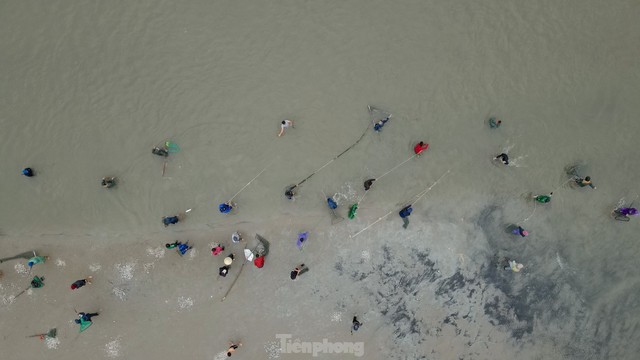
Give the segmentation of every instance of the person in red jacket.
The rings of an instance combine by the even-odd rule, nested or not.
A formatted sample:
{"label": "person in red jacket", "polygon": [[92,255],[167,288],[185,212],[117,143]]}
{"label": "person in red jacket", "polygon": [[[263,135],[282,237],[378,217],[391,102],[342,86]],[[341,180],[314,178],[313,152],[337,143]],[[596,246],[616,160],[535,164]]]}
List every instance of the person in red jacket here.
{"label": "person in red jacket", "polygon": [[419,143],[415,145],[414,150],[415,154],[419,156],[420,156],[423,151],[427,150],[429,145],[424,143],[425,142],[421,141]]}
{"label": "person in red jacket", "polygon": [[262,268],[264,265],[265,256],[263,255],[261,256],[257,256],[254,260],[254,265],[258,268]]}

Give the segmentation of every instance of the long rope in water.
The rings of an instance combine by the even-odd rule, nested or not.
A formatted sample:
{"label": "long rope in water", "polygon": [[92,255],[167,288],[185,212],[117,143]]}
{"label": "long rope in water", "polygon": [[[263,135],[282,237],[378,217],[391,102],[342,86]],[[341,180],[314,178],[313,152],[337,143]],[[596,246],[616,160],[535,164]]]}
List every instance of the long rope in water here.
{"label": "long rope in water", "polygon": [[350,150],[361,141],[371,126],[371,124],[370,123],[357,141],[331,160],[315,171],[307,177],[295,185],[294,185],[293,189],[301,185],[318,172],[320,171],[337,159],[345,153]]}
{"label": "long rope in water", "polygon": [[[410,200],[408,203],[415,204],[423,197],[440,181],[447,175],[450,173],[450,168],[437,180],[430,186],[426,189],[414,196],[415,200],[411,202]],[[394,209],[376,220],[376,221],[362,229],[354,234],[349,236],[350,238],[354,238],[374,225],[387,217],[397,210]]]}
{"label": "long rope in water", "polygon": [[[409,158],[398,164],[388,171],[383,174],[373,179],[376,181],[380,180],[383,177],[387,175],[399,167],[417,156],[417,154],[414,154]],[[358,205],[363,201],[366,196],[369,190],[365,190],[365,192],[363,195],[357,202]]]}
{"label": "long rope in water", "polygon": [[368,193],[368,189],[367,191],[366,189],[362,197],[357,201],[357,205],[359,205],[364,199]]}
{"label": "long rope in water", "polygon": [[[537,208],[537,204],[534,200],[534,208],[531,214],[523,220],[520,222],[523,223],[527,221],[534,215]],[[572,177],[554,189],[554,190],[550,192],[553,193],[555,192],[571,181],[576,180]]]}
{"label": "long rope in water", "polygon": [[521,222],[523,223],[529,220],[534,214],[537,207],[537,203],[535,201],[534,204],[534,208],[531,214]]}
{"label": "long rope in water", "polygon": [[233,195],[229,201],[230,202],[242,191],[247,187],[256,179],[267,169],[265,168],[249,182],[234,195]]}
{"label": "long rope in water", "polygon": [[552,191],[551,191],[552,193],[555,192],[562,187],[571,181],[575,181],[575,178],[573,177],[569,179],[557,187]]}
{"label": "long rope in water", "polygon": [[379,180],[390,173],[395,170],[399,167],[417,156],[417,154],[414,154],[409,158],[397,165],[385,173],[375,178],[377,180]]}

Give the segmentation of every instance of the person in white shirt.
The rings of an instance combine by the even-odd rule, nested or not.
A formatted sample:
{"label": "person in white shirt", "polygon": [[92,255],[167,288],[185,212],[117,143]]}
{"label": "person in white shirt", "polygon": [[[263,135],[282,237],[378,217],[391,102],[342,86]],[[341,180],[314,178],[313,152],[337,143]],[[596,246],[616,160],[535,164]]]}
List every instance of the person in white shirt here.
{"label": "person in white shirt", "polygon": [[285,131],[285,128],[291,127],[294,128],[294,124],[293,121],[286,119],[282,121],[280,127],[280,131],[278,135],[279,137],[283,135]]}

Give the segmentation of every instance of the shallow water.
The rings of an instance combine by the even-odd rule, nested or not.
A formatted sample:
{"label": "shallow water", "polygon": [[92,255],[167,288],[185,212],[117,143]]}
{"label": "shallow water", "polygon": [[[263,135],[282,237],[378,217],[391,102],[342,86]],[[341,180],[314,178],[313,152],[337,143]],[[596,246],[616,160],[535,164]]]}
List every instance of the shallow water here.
{"label": "shallow water", "polygon": [[[258,232],[267,227],[277,237],[294,234],[302,225],[313,228],[334,245],[300,260],[315,261],[331,281],[360,284],[364,298],[360,311],[382,330],[366,334],[367,340],[384,342],[383,356],[421,358],[499,358],[513,353],[525,358],[632,359],[638,351],[640,273],[635,265],[640,249],[637,242],[638,218],[626,223],[614,222],[608,214],[620,199],[637,202],[639,167],[634,145],[640,128],[639,3],[635,1],[509,1],[403,1],[397,2],[365,1],[197,2],[179,5],[169,1],[110,3],[8,1],[0,5],[2,84],[0,88],[0,169],[2,258],[28,250],[22,243],[55,251],[57,245],[108,247],[111,241],[147,241],[192,231],[206,244],[207,232],[224,231],[239,224]],[[362,180],[379,176],[411,156],[412,145],[423,139],[431,145],[428,151],[377,181],[358,210],[357,219],[330,227],[322,195],[340,193],[342,211],[362,195]],[[373,105],[394,114],[380,134],[369,131],[359,144],[303,183],[293,204],[281,196],[286,186],[299,182],[352,145],[370,123],[366,105]],[[467,308],[476,308],[479,342],[456,341],[456,333],[438,335]],[[573,189],[566,183],[565,165],[584,162],[598,189]],[[394,210],[429,186],[448,170],[452,171],[414,206],[410,228],[403,232]],[[316,290],[329,302],[322,316],[350,308],[355,290],[335,284],[340,306],[327,289]],[[494,270],[493,255],[515,257],[526,266],[520,275]],[[151,148],[168,138],[180,145],[181,151],[169,157],[163,177],[163,159],[151,154]],[[240,205],[236,214],[223,217],[216,204],[228,199],[266,167],[266,171],[234,199]],[[159,219],[193,207],[184,223],[164,230]],[[532,236],[523,240],[504,233],[505,226],[523,221]],[[553,203],[534,207],[525,196],[554,191]],[[288,325],[278,316],[266,319],[266,339]],[[515,166],[504,169],[490,160],[507,148]],[[114,174],[120,181],[116,189],[101,189],[100,178]],[[278,139],[278,121],[293,118],[296,126]],[[399,275],[410,280],[402,297],[392,284]],[[485,121],[494,114],[505,121],[500,129],[490,130]],[[394,313],[422,319],[422,325],[408,326]],[[392,214],[353,239],[347,238],[393,210]],[[19,174],[24,166],[33,166],[38,175],[28,180]],[[424,277],[412,278],[412,263],[422,263]],[[307,335],[320,339],[335,323]],[[383,269],[387,262],[397,263],[401,275]],[[354,261],[368,250],[371,262]],[[297,322],[288,329],[307,329]],[[103,262],[122,263],[115,256]]]}

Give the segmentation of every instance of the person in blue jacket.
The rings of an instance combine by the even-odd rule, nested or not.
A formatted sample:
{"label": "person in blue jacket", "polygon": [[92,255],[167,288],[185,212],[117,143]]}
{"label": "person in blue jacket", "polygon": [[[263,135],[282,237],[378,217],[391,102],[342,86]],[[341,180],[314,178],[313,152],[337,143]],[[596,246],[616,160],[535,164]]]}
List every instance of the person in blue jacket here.
{"label": "person in blue jacket", "polygon": [[33,170],[29,167],[26,168],[22,170],[22,175],[23,175],[27,177],[31,177],[35,176],[35,174]]}
{"label": "person in blue jacket", "polygon": [[233,209],[234,207],[232,203],[230,202],[225,202],[227,203],[223,203],[219,204],[219,211],[222,213],[230,213]]}
{"label": "person in blue jacket", "polygon": [[172,224],[177,224],[180,220],[178,216],[177,215],[175,216],[164,217],[163,216],[162,221],[165,227]]}
{"label": "person in blue jacket", "polygon": [[409,224],[409,217],[411,214],[413,210],[411,206],[412,205],[408,205],[406,206],[400,210],[399,215],[402,218],[403,222],[403,228],[406,230]]}

